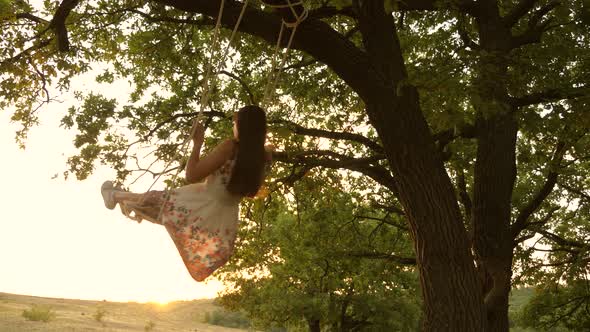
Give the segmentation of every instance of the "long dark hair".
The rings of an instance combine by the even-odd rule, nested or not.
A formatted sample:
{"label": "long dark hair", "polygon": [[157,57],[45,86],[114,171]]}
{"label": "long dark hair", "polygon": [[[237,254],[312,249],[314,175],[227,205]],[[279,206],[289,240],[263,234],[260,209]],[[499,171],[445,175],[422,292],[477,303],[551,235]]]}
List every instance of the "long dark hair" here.
{"label": "long dark hair", "polygon": [[252,105],[241,108],[237,113],[238,145],[236,160],[231,177],[226,187],[229,192],[236,195],[254,197],[262,184],[265,164],[265,150],[264,146],[266,137],[266,116],[264,110],[257,106]]}

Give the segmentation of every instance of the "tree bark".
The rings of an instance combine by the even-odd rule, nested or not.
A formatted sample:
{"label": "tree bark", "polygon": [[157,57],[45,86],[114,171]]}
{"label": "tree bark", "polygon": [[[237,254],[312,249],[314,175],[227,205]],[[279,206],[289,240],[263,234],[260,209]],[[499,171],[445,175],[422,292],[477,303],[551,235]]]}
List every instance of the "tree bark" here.
{"label": "tree bark", "polygon": [[[476,275],[472,257],[468,250],[469,244],[451,182],[436,151],[434,144],[428,141],[428,129],[417,108],[417,94],[414,88],[407,88],[403,93],[407,96],[394,105],[388,100],[367,105],[367,111],[382,140],[395,176],[399,181],[400,197],[410,224],[419,271],[424,303],[424,331],[484,331],[484,314],[482,293]],[[393,111],[404,113],[402,121],[392,118]],[[415,135],[416,131],[422,132],[421,139]]]}
{"label": "tree bark", "polygon": [[510,230],[512,193],[516,177],[516,140],[518,128],[514,115],[514,110],[510,105],[507,84],[507,57],[510,51],[511,29],[503,24],[496,1],[487,0],[482,2],[476,20],[482,51],[478,59],[477,76],[474,82],[475,93],[473,105],[476,111],[476,131],[477,149],[474,173],[474,192],[472,221],[474,246],[478,268],[485,297],[487,324],[487,331],[509,331],[508,312],[508,303],[511,286],[513,249],[513,238]]}
{"label": "tree bark", "polygon": [[510,230],[510,214],[511,206],[510,201],[516,173],[515,162],[516,123],[511,114],[490,119],[478,119],[479,134],[478,139],[477,159],[475,164],[474,185],[473,220],[474,248],[476,253],[478,268],[481,272],[487,316],[487,331],[508,331],[508,302],[511,285],[513,249],[513,242]]}
{"label": "tree bark", "polygon": [[394,176],[398,181],[400,198],[410,224],[420,276],[424,305],[424,331],[484,331],[485,315],[481,290],[470,251],[467,236],[452,184],[446,172],[419,104],[419,96],[416,88],[407,83],[407,76],[393,17],[384,13],[383,4],[378,1],[363,1],[359,8],[359,24],[371,65],[378,69],[379,75],[371,83],[370,95],[365,100],[370,121],[379,134]]}

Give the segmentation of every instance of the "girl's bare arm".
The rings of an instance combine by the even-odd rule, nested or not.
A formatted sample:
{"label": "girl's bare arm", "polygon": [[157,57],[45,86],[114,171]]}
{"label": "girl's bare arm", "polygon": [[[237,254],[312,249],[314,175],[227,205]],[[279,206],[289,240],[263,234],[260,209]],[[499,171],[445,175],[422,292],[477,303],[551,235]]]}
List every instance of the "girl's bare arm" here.
{"label": "girl's bare arm", "polygon": [[233,155],[234,143],[230,138],[218,145],[208,154],[200,159],[199,153],[201,148],[200,144],[195,144],[188,161],[186,169],[186,180],[190,183],[196,183],[203,180],[212,173],[219,168]]}

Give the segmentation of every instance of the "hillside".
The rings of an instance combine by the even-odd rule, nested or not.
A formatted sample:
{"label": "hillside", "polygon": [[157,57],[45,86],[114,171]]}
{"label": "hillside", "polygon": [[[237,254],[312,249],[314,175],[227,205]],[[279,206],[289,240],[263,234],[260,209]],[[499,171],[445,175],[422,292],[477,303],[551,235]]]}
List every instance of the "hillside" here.
{"label": "hillside", "polygon": [[[153,303],[139,303],[131,302],[125,303],[117,302],[62,299],[49,298],[0,293],[0,332],[41,331],[54,332],[75,331],[97,331],[106,332],[149,331],[184,332],[188,331],[197,332],[235,332],[244,330],[206,324],[204,314],[222,310],[210,300],[178,301],[164,305]],[[56,316],[48,322],[26,320],[23,316],[23,311],[30,310],[34,305],[52,309]]]}
{"label": "hillside", "polygon": [[[107,332],[149,331],[184,332],[235,332],[248,330],[224,327],[205,323],[205,315],[224,310],[211,300],[178,301],[163,305],[155,303],[149,303],[93,301],[49,298],[0,293],[0,332],[42,331],[55,332],[96,331]],[[512,290],[510,311],[512,316],[525,304],[529,301],[535,291],[531,288],[520,288]],[[55,318],[46,323],[26,320],[23,316],[23,311],[29,310],[34,306],[39,306],[51,309],[55,314]],[[510,331],[532,331],[514,327]],[[96,315],[102,312],[104,315],[99,321]]]}

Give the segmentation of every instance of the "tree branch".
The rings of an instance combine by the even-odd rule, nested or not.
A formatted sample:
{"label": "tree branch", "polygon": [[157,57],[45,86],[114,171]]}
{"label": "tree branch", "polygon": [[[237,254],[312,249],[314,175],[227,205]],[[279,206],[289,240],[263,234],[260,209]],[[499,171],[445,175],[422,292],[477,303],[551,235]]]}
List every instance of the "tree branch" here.
{"label": "tree branch", "polygon": [[287,120],[273,120],[268,123],[282,125],[296,134],[305,135],[315,137],[320,137],[341,140],[346,140],[359,143],[378,153],[384,153],[383,147],[376,142],[362,135],[348,132],[338,132],[312,128],[307,128]]}
{"label": "tree branch", "polygon": [[204,18],[198,20],[190,19],[181,19],[172,17],[164,16],[160,16],[156,17],[148,14],[139,10],[133,8],[129,8],[125,11],[134,13],[139,15],[143,17],[146,21],[151,22],[168,22],[173,23],[188,24],[198,26],[210,26],[215,24],[214,20]]}
{"label": "tree branch", "polygon": [[457,29],[459,36],[463,43],[463,46],[460,48],[466,48],[468,47],[473,50],[477,50],[480,49],[480,45],[474,42],[472,38],[470,37],[468,32],[465,26],[467,18],[465,14],[464,14],[459,17],[459,18],[457,22]]}
{"label": "tree branch", "polygon": [[337,8],[333,6],[323,6],[313,10],[308,11],[308,19],[318,19],[316,20],[328,18],[335,16],[344,16],[352,18],[356,18],[356,15],[354,11],[352,6],[346,6],[342,8]]}
{"label": "tree branch", "polygon": [[453,9],[457,10],[474,15],[477,11],[477,1],[465,0],[440,1],[434,0],[394,0],[394,8],[401,11],[427,11],[446,10]]}
{"label": "tree branch", "polygon": [[460,201],[464,207],[465,213],[465,218],[468,223],[471,219],[472,211],[472,202],[467,190],[464,171],[462,168],[458,172],[457,180],[457,184],[459,192]]}
{"label": "tree branch", "polygon": [[[572,303],[574,304],[568,311],[562,314],[557,313],[557,317],[550,321],[543,324],[544,326],[550,329],[554,329],[558,324],[566,318],[571,317],[586,301],[587,296],[582,296],[580,297],[576,297],[567,301],[567,302],[554,305],[554,308],[563,308]],[[588,306],[586,303],[586,310],[588,313]]]}
{"label": "tree branch", "polygon": [[58,48],[59,52],[65,52],[69,51],[69,44],[68,33],[65,24],[66,19],[70,13],[78,4],[80,0],[63,0],[56,11],[53,18],[50,23],[49,27],[54,29],[57,38]]}
{"label": "tree branch", "polygon": [[241,85],[248,95],[250,104],[255,104],[254,95],[252,91],[248,85],[237,75],[232,73],[225,70],[221,70],[218,74],[223,74],[237,81]]}
{"label": "tree branch", "polygon": [[344,35],[344,36],[346,39],[350,39],[354,34],[360,31],[359,27],[358,26],[354,26],[354,27],[347,31]]}
{"label": "tree branch", "polygon": [[539,191],[529,203],[521,210],[511,228],[513,238],[516,238],[520,232],[525,228],[528,220],[533,213],[537,210],[547,197],[552,191],[557,181],[558,173],[551,170],[547,175],[546,181],[542,187]]}
{"label": "tree branch", "polygon": [[[317,167],[324,167],[334,169],[347,169],[353,171],[359,172],[371,178],[380,184],[389,189],[395,194],[398,192],[397,184],[388,169],[376,164],[377,161],[386,159],[385,155],[380,155],[363,158],[355,158],[339,154],[335,152],[323,150],[317,151],[307,151],[295,153],[277,152],[273,152],[273,159],[279,161],[286,163],[303,165],[311,169]],[[310,155],[330,156],[330,158],[307,157]]]}
{"label": "tree branch", "polygon": [[557,253],[561,252],[565,252],[571,254],[579,254],[579,250],[576,250],[569,248],[560,247],[548,249],[544,249],[533,247],[531,248],[535,250],[535,251],[542,252]]}
{"label": "tree branch", "polygon": [[[177,119],[180,118],[192,117],[196,117],[200,112],[192,112],[190,113],[179,113],[171,116],[167,119],[159,123],[153,128],[144,136],[143,140],[147,140],[158,130],[165,125],[172,122]],[[203,112],[204,115],[210,118],[213,117],[218,117],[222,118],[226,115],[222,112],[211,110],[212,111]]]}
{"label": "tree branch", "polygon": [[526,224],[531,215],[537,210],[549,195],[551,193],[557,182],[558,174],[554,169],[558,167],[568,147],[565,141],[559,140],[556,146],[551,160],[549,164],[550,170],[547,175],[545,183],[533,198],[519,213],[511,228],[512,237],[516,238],[519,234],[526,226]]}
{"label": "tree branch", "polygon": [[367,216],[358,215],[354,217],[357,219],[366,220],[371,220],[380,221],[380,222],[394,227],[401,230],[405,231],[409,231],[408,227],[395,222],[387,219],[387,217],[381,218]]}
{"label": "tree branch", "polygon": [[382,209],[390,213],[396,214],[400,216],[406,216],[405,212],[402,209],[392,205],[385,205],[378,202],[373,202],[372,201],[371,206],[377,208]]}
{"label": "tree branch", "polygon": [[34,62],[29,57],[27,60],[31,66],[40,78],[42,82],[42,87],[40,88],[44,91],[45,95],[45,99],[44,103],[49,103],[51,98],[49,92],[47,88],[47,80],[45,75],[42,71],[38,69]]}
{"label": "tree branch", "polygon": [[561,1],[555,0],[557,1],[552,1],[547,4],[539,9],[538,11],[534,13],[528,23],[530,27],[531,26],[536,26],[542,18],[544,16],[549,12],[555,8],[561,5]]}
{"label": "tree branch", "polygon": [[578,263],[589,263],[590,261],[590,257],[585,257],[587,258],[580,259],[572,258],[568,260],[551,263],[547,263],[539,264],[533,268],[545,267],[549,267],[562,266],[567,264]]}
{"label": "tree branch", "polygon": [[531,27],[519,35],[511,37],[510,46],[513,49],[519,48],[519,47],[530,44],[539,43],[544,32],[548,30],[548,27],[551,22],[551,19],[549,19],[544,22],[538,25]]}
{"label": "tree branch", "polygon": [[588,200],[586,201],[590,202],[590,194],[588,194],[584,193],[581,189],[577,189],[570,186],[566,184],[560,183],[558,183],[558,187],[559,186],[566,189],[568,191],[578,195],[583,199]]}
{"label": "tree branch", "polygon": [[310,171],[313,167],[305,165],[304,166],[297,169],[296,165],[293,166],[296,166],[292,168],[291,173],[291,174],[285,177],[276,180],[275,182],[278,182],[283,183],[289,186],[293,186],[295,182],[299,181],[302,178]]}
{"label": "tree branch", "polygon": [[10,58],[6,59],[1,62],[0,61],[0,66],[11,64],[19,60],[24,56],[26,56],[30,54],[30,52],[38,50],[50,44],[53,39],[54,38],[50,38],[45,40],[44,40],[26,49],[14,56]]}
{"label": "tree branch", "polygon": [[513,247],[520,243],[525,241],[534,237],[536,233],[534,232],[530,233],[532,234],[528,234],[515,239],[513,242]]}
{"label": "tree branch", "polygon": [[474,125],[470,124],[464,124],[456,128],[449,129],[441,132],[435,133],[432,135],[434,140],[441,151],[446,145],[447,145],[455,139],[459,137],[469,139],[476,137],[476,129]]}
{"label": "tree branch", "polygon": [[50,23],[46,20],[41,18],[34,15],[30,13],[17,13],[16,16],[17,19],[27,19],[36,23],[41,24],[45,24]]}
{"label": "tree branch", "polygon": [[303,60],[297,63],[291,64],[293,65],[285,66],[282,71],[286,71],[292,69],[298,69],[306,67],[313,64],[317,63],[317,61],[313,59],[309,59],[311,60]]}
{"label": "tree branch", "polygon": [[413,266],[417,264],[415,258],[411,257],[404,257],[392,254],[377,252],[366,252],[360,251],[358,252],[346,252],[340,253],[346,256],[350,256],[355,257],[371,259],[381,259],[393,262],[402,265],[409,265]]}
{"label": "tree branch", "polygon": [[[531,238],[535,236],[535,230],[531,233],[521,237],[516,237],[519,236],[521,231],[525,229],[530,229],[534,227],[544,227],[545,224],[550,221],[556,211],[559,210],[559,207],[553,207],[541,220],[533,222],[525,222],[524,224],[516,226],[517,225],[512,225],[513,239],[514,237],[513,245],[515,245]],[[520,230],[514,229],[516,228],[520,228]]]}
{"label": "tree branch", "polygon": [[511,48],[514,49],[527,44],[536,43],[540,42],[541,36],[547,29],[552,20],[551,17],[543,22],[540,22],[543,17],[549,12],[561,4],[559,1],[553,1],[542,7],[536,12],[532,16],[528,23],[528,29],[521,34],[516,36],[512,36],[511,41]]}
{"label": "tree branch", "polygon": [[548,231],[542,230],[537,230],[537,232],[541,234],[545,237],[554,242],[562,246],[581,248],[583,248],[588,245],[582,242],[581,242],[565,239],[555,234]]}
{"label": "tree branch", "polygon": [[504,26],[511,27],[514,25],[524,16],[532,9],[539,0],[521,0],[503,19]]}
{"label": "tree branch", "polygon": [[511,97],[509,102],[513,107],[517,108],[541,103],[548,102],[556,101],[566,99],[573,99],[590,95],[590,87],[586,86],[577,87],[565,90],[563,89],[550,89],[543,91],[534,93],[520,97]]}
{"label": "tree branch", "polygon": [[[327,65],[353,89],[361,98],[366,99],[370,94],[372,81],[378,76],[376,69],[372,67],[366,54],[343,36],[321,20],[308,19],[299,25],[292,44],[292,49],[304,51],[314,58]],[[275,45],[282,23],[282,17],[274,13],[265,12],[249,6],[245,11],[239,30],[240,31],[263,39],[271,45]],[[155,2],[170,6],[183,11],[197,13],[216,18],[219,10],[220,0],[199,1],[185,0],[152,0]],[[222,24],[226,28],[233,29],[242,8],[242,3],[232,0],[226,0]],[[280,45],[284,47],[287,43],[288,33]]]}

